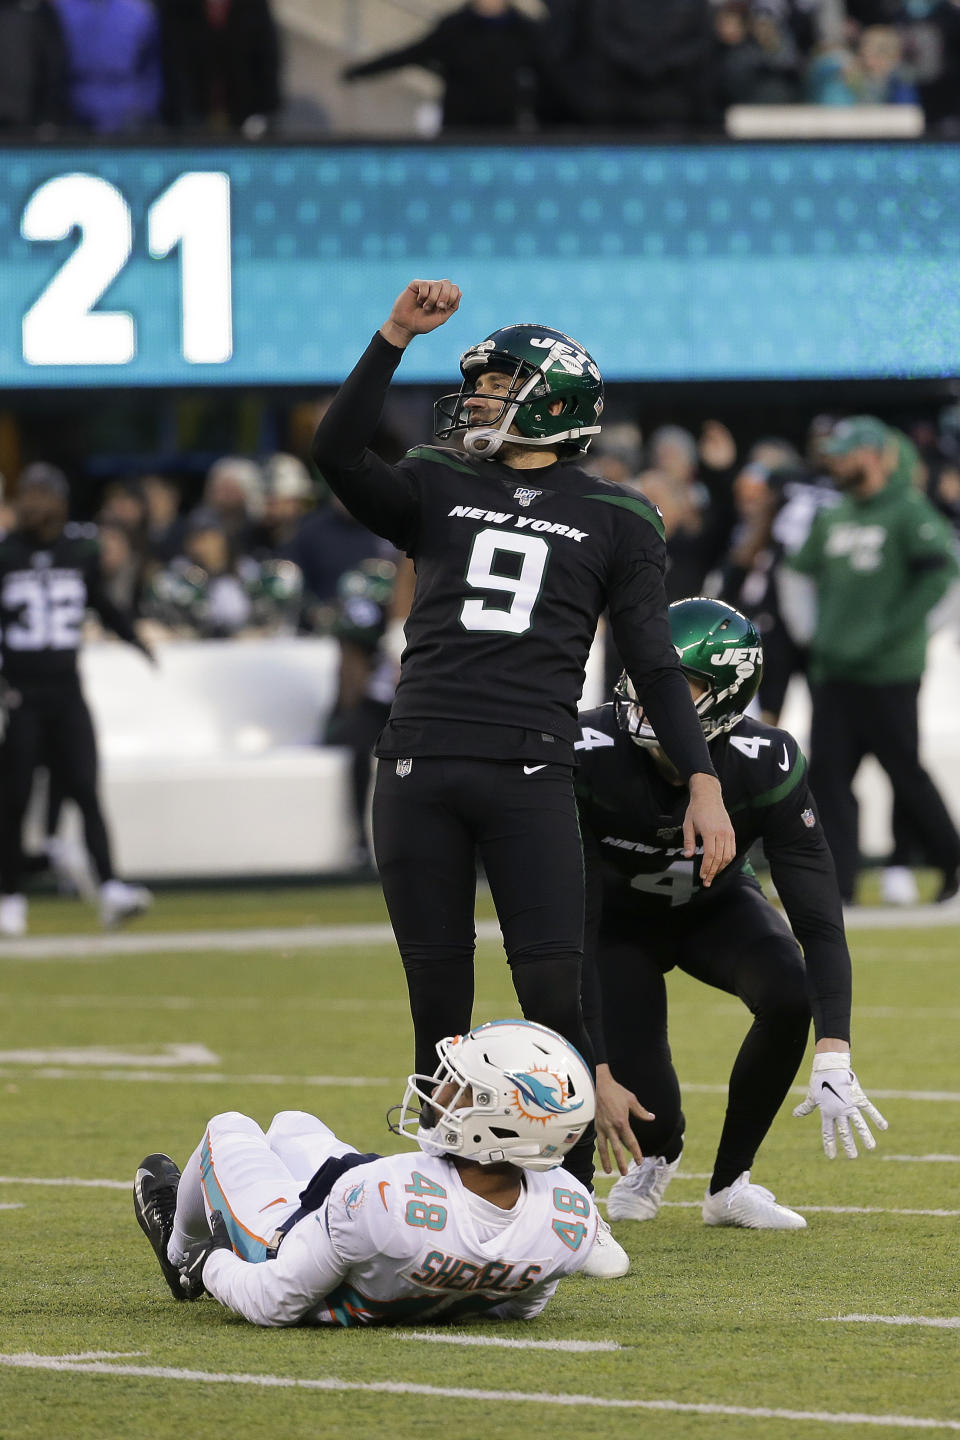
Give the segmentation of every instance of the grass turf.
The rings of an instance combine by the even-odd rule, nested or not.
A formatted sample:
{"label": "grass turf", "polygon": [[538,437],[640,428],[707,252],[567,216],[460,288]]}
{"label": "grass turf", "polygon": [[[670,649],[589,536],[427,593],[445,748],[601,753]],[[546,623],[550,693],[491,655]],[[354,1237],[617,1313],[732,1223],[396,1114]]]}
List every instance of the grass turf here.
{"label": "grass turf", "polygon": [[[853,1163],[823,1159],[816,1117],[794,1121],[786,1105],[758,1159],[753,1176],[794,1205],[873,1207],[884,1213],[810,1213],[808,1231],[783,1234],[709,1230],[700,1221],[698,1206],[723,1117],[723,1085],[748,1019],[739,1003],[675,974],[670,981],[673,1044],[688,1122],[683,1164],[656,1222],[616,1227],[633,1258],[633,1273],[619,1282],[568,1280],[543,1316],[528,1326],[473,1326],[473,1335],[618,1342],[618,1352],[581,1354],[430,1345],[391,1331],[257,1331],[208,1302],[176,1306],[134,1221],[128,1184],[143,1153],[163,1148],[183,1162],[214,1111],[238,1107],[265,1123],[278,1108],[312,1108],[361,1149],[398,1149],[381,1117],[400,1094],[411,1050],[404,984],[394,949],[386,945],[336,950],[147,955],[33,963],[0,956],[0,1051],[38,1051],[27,1064],[0,1055],[4,1154],[0,1209],[4,1277],[0,1352],[59,1356],[95,1352],[137,1354],[108,1364],[371,1385],[393,1382],[481,1391],[921,1417],[959,1423],[957,1331],[830,1323],[838,1314],[957,1316],[956,1217],[889,1214],[895,1209],[958,1209],[957,1164],[887,1161],[892,1155],[960,1154],[960,1101],[897,1098],[877,1100],[892,1125],[875,1153]],[[462,1440],[522,1429],[526,1435],[634,1437],[647,1425],[665,1437],[869,1436],[876,1425],[632,1410],[528,1401],[200,1383],[185,1379],[62,1373],[1,1366],[0,1437],[257,1436],[412,1437],[448,1429]],[[960,1006],[955,929],[855,933],[855,1063],[866,1090],[957,1092],[955,1033]],[[197,892],[159,897],[152,923],[166,929],[380,920],[384,912],[376,890]],[[501,951],[479,948],[477,1019],[517,1012]],[[149,1067],[165,1045],[204,1044],[217,1060],[188,1070]],[[115,1180],[122,1189],[9,1184],[9,1177]],[[33,934],[49,914],[58,924],[78,907],[38,900]],[[41,1052],[89,1047],[87,1066]]]}

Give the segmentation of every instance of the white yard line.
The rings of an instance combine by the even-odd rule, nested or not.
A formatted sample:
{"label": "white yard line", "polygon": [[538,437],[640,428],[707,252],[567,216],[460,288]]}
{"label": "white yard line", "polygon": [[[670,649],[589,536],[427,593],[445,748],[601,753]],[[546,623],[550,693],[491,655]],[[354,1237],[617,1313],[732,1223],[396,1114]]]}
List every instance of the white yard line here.
{"label": "white yard line", "polygon": [[[0,958],[33,961],[56,959],[98,960],[155,953],[180,953],[193,951],[284,950],[394,944],[393,932],[387,923],[298,926],[220,930],[194,930],[159,932],[128,931],[122,934],[40,936],[0,940]],[[960,928],[960,908],[922,907],[862,907],[845,917],[848,930]],[[476,928],[478,939],[487,942],[500,940],[500,924],[490,919],[478,921]],[[901,949],[894,955],[867,954],[863,959],[895,959],[899,964],[907,960],[952,959],[952,956],[904,955]]]}
{"label": "white yard line", "polygon": [[898,1315],[892,1316],[857,1314],[822,1317],[824,1321],[838,1323],[862,1323],[881,1324],[893,1326],[917,1326],[931,1328],[960,1329],[960,1317],[931,1317]]}
{"label": "white yard line", "polygon": [[295,1086],[337,1088],[398,1087],[397,1078],[362,1076],[290,1076],[264,1074],[248,1074],[236,1075],[217,1072],[179,1072],[144,1070],[79,1070],[65,1068],[43,1067],[24,1071],[11,1068],[0,1068],[0,1078],[12,1079],[23,1078],[76,1082],[80,1078],[106,1083],[119,1082],[146,1082],[150,1084],[229,1085]]}
{"label": "white yard line", "polygon": [[960,1155],[940,1154],[933,1153],[920,1156],[900,1155],[882,1155],[882,1160],[889,1162],[912,1163],[960,1163]]}
{"label": "white yard line", "polygon": [[132,1180],[125,1181],[106,1179],[84,1179],[69,1177],[22,1177],[0,1176],[0,1185],[16,1185],[54,1187],[107,1189],[118,1190],[132,1190]]}
{"label": "white yard line", "polygon": [[513,1339],[452,1333],[442,1329],[434,1331],[404,1331],[399,1329],[393,1332],[394,1339],[456,1345],[460,1346],[553,1351],[575,1353],[614,1352],[621,1350],[621,1344],[612,1341],[542,1340]]}
{"label": "white yard line", "polygon": [[538,1407],[548,1404],[565,1408],[678,1413],[843,1425],[869,1425],[886,1428],[960,1432],[960,1420],[879,1413],[837,1412],[676,1401],[668,1399],[635,1399],[557,1392],[533,1392],[438,1386],[395,1381],[370,1382],[346,1381],[333,1376],[311,1379],[266,1374],[211,1372],[170,1367],[108,1363],[104,1361],[79,1362],[68,1358],[27,1353],[0,1355],[0,1364],[6,1367],[105,1376],[169,1380],[177,1383],[228,1384],[262,1388],[416,1396],[433,1399],[533,1404]]}

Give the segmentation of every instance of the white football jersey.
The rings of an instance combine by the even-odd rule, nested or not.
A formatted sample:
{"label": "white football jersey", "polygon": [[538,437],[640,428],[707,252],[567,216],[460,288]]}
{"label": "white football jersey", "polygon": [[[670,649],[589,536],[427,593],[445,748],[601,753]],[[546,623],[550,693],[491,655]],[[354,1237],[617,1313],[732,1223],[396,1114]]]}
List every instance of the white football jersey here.
{"label": "white football jersey", "polygon": [[477,1217],[484,1204],[463,1186],[458,1170],[449,1158],[410,1152],[359,1165],[340,1176],[323,1207],[300,1220],[285,1237],[276,1259],[252,1264],[225,1250],[214,1251],[204,1267],[204,1285],[218,1300],[260,1325],[325,1324],[348,1326],[458,1318],[487,1312],[495,1318],[532,1318],[545,1306],[563,1276],[581,1269],[594,1245],[599,1219],[590,1193],[562,1167],[548,1172],[524,1171],[522,1197],[503,1225],[484,1225]]}

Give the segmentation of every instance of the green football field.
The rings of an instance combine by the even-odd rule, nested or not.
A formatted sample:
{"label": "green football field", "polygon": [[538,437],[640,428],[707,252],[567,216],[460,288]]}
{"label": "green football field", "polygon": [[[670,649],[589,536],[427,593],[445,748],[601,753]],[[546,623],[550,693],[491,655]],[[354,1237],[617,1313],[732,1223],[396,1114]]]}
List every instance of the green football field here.
{"label": "green football field", "polygon": [[[362,1150],[401,1148],[384,1126],[385,1109],[400,1098],[413,1046],[402,975],[376,889],[212,891],[162,894],[142,927],[104,939],[77,902],[39,899],[31,908],[31,940],[0,948],[2,1143],[0,1162],[0,1440],[215,1436],[488,1440],[491,1435],[748,1439],[960,1432],[960,1046],[960,927],[852,929],[855,972],[854,1059],[862,1083],[891,1123],[877,1151],[854,1162],[824,1159],[816,1117],[795,1121],[786,1106],[760,1154],[752,1176],[808,1216],[806,1232],[759,1233],[706,1229],[698,1213],[724,1109],[725,1081],[748,1016],[738,1003],[676,975],[671,977],[672,1037],[688,1122],[684,1160],[657,1221],[615,1227],[634,1260],[631,1274],[619,1281],[568,1280],[542,1317],[527,1325],[478,1324],[453,1330],[259,1331],[204,1300],[192,1306],[173,1302],[133,1214],[130,1183],[143,1154],[165,1149],[183,1164],[213,1112],[241,1108],[264,1124],[281,1108],[310,1108]],[[478,946],[477,1020],[517,1013],[501,948],[489,937]]]}

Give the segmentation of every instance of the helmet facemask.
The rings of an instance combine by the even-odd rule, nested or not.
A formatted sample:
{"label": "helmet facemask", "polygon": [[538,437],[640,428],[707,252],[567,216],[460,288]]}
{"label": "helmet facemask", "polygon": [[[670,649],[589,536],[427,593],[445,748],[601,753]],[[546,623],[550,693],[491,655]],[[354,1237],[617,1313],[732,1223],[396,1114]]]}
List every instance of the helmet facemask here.
{"label": "helmet facemask", "polygon": [[[503,1021],[481,1026],[464,1037],[447,1037],[436,1046],[440,1064],[433,1076],[410,1074],[397,1121],[390,1129],[415,1141],[426,1154],[455,1157],[483,1165],[509,1163],[528,1170],[554,1169],[594,1118],[593,1080],[581,1057],[564,1039],[544,1027],[521,1021]],[[451,1088],[439,1107],[436,1097]]]}
{"label": "helmet facemask", "polygon": [[[557,450],[563,455],[586,451],[593,435],[600,432],[598,420],[603,408],[603,388],[599,371],[587,353],[562,333],[526,325],[506,328],[465,353],[460,360],[464,381],[459,392],[441,397],[435,404],[435,434],[442,439],[462,432],[464,449],[475,458],[494,458],[505,443]],[[502,397],[485,394],[476,389],[480,376],[488,369],[509,377],[509,392]],[[491,418],[478,423],[467,402],[476,397],[488,402],[501,400],[499,411]]]}
{"label": "helmet facemask", "polygon": [[[668,609],[671,636],[684,674],[700,691],[694,702],[705,738],[709,742],[734,729],[759,691],[763,671],[762,646],[759,634],[751,621],[727,603],[702,596],[673,602]],[[660,749],[660,742],[646,718],[632,683],[625,672],[614,689],[616,723],[642,748]]]}

